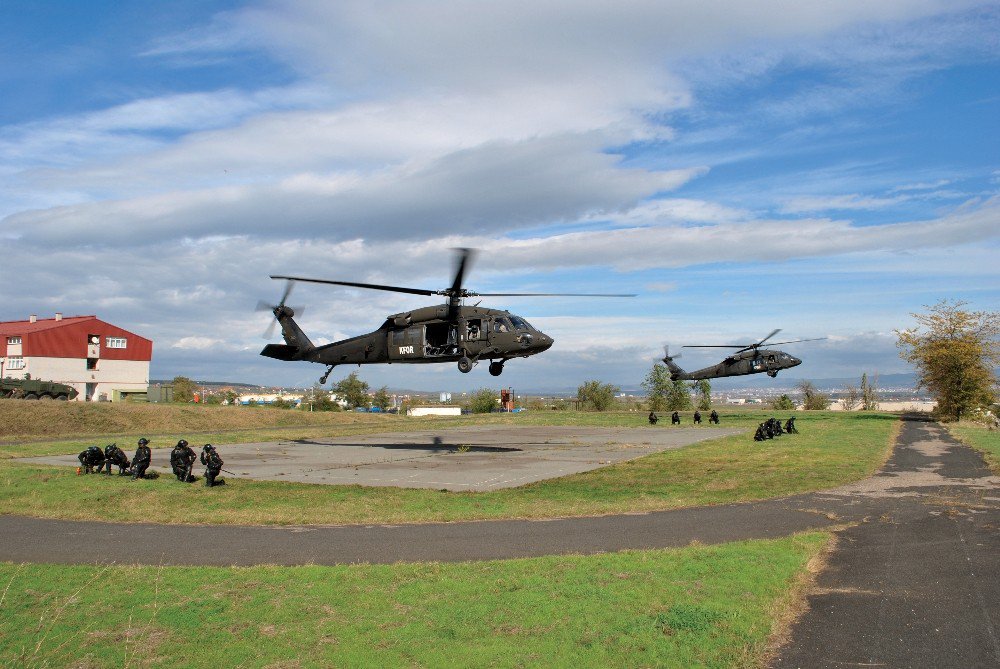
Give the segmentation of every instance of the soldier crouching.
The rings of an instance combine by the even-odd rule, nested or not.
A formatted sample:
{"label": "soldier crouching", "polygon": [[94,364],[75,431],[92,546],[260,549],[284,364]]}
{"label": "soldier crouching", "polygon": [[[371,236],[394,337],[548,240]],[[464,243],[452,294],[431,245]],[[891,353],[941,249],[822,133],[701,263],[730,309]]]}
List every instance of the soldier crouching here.
{"label": "soldier crouching", "polygon": [[195,480],[191,472],[194,463],[197,459],[197,455],[188,445],[186,440],[180,439],[171,452],[170,459],[172,470],[179,481],[186,482],[192,482]]}
{"label": "soldier crouching", "polygon": [[679,425],[682,423],[681,422],[678,411],[674,411],[671,416],[671,424],[674,425]]}
{"label": "soldier crouching", "polygon": [[115,444],[110,444],[104,449],[105,460],[104,465],[106,474],[111,476],[113,464],[120,469],[118,473],[121,476],[127,474],[131,464],[123,451]]}
{"label": "soldier crouching", "polygon": [[718,411],[712,410],[710,415],[709,418],[709,423],[711,424],[713,423],[717,425],[719,424],[719,416],[717,412]]}
{"label": "soldier crouching", "polygon": [[137,448],[133,459],[132,474],[132,481],[141,478],[146,478],[145,472],[151,463],[151,450],[148,446],[149,441],[144,438],[140,438],[137,443]]}
{"label": "soldier crouching", "polygon": [[200,461],[206,468],[205,476],[206,478],[206,487],[211,487],[225,484],[224,479],[217,479],[224,463],[213,445],[206,443],[200,456]]}
{"label": "soldier crouching", "polygon": [[99,473],[103,467],[105,459],[103,451],[97,446],[90,446],[79,454],[78,457],[81,465],[82,473],[86,474],[95,473]]}

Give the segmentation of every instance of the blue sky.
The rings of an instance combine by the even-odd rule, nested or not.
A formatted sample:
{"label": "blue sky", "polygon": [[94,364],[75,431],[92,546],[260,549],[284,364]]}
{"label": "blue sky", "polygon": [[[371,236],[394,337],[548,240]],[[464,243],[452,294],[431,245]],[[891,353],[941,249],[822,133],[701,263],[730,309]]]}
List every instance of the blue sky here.
{"label": "blue sky", "polygon": [[[941,299],[966,300],[972,308],[995,311],[1000,304],[997,262],[1000,233],[1000,4],[907,0],[823,3],[695,1],[645,2],[291,2],[7,2],[0,28],[0,233],[5,253],[0,319],[92,313],[155,340],[152,375],[310,385],[323,368],[260,358],[267,315],[252,311],[258,299],[276,299],[282,288],[268,274],[294,274],[439,289],[449,284],[453,246],[483,249],[466,283],[479,292],[636,292],[635,300],[490,300],[487,306],[511,308],[554,337],[557,344],[542,356],[510,362],[499,381],[522,389],[574,387],[591,378],[634,387],[661,353],[662,345],[749,343],[780,326],[783,338],[829,337],[788,349],[805,360],[796,375],[821,378],[905,372],[892,330],[913,324],[909,314]],[[386,315],[426,303],[415,297],[302,285],[291,301],[308,307],[301,324],[315,341],[329,341],[375,329]],[[361,376],[374,386],[461,390],[498,384],[481,365],[467,376],[445,366],[363,367]],[[690,351],[684,365],[697,368],[714,362],[710,351]]]}

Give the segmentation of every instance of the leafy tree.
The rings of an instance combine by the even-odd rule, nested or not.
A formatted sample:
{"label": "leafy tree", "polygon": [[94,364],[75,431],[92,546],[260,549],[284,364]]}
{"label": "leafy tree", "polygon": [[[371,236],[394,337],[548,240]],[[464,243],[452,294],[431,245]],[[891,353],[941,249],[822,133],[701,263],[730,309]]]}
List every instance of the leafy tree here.
{"label": "leafy tree", "polygon": [[277,397],[270,405],[271,407],[281,409],[288,409],[294,406],[292,402],[281,397]]}
{"label": "leafy tree", "polygon": [[605,411],[613,407],[615,402],[615,395],[619,392],[619,388],[611,384],[603,384],[596,380],[591,380],[578,387],[578,398],[581,408],[597,411]]}
{"label": "leafy tree", "polygon": [[702,379],[692,384],[698,395],[697,409],[700,411],[707,411],[711,409],[711,383],[706,379]]}
{"label": "leafy tree", "polygon": [[877,411],[879,408],[879,396],[877,388],[878,378],[876,373],[873,381],[869,382],[867,374],[863,373],[860,384],[861,402],[861,407],[863,411]]}
{"label": "leafy tree", "polygon": [[483,388],[473,392],[470,397],[468,405],[469,410],[473,413],[489,413],[498,407],[499,395],[498,391],[488,388]]}
{"label": "leafy tree", "polygon": [[359,379],[357,372],[353,372],[333,386],[332,391],[345,400],[349,409],[353,409],[359,407],[368,407],[370,402],[368,393],[369,389],[369,384]]}
{"label": "leafy tree", "polygon": [[668,368],[664,364],[656,363],[647,375],[641,385],[647,392],[650,410],[655,411],[662,411],[666,408],[667,400],[672,384]]}
{"label": "leafy tree", "polygon": [[855,385],[851,384],[846,387],[843,402],[844,411],[851,411],[859,406],[861,398],[861,390]]}
{"label": "leafy tree", "polygon": [[782,394],[781,396],[771,401],[771,408],[775,410],[795,410],[795,405],[792,399],[786,394]]}
{"label": "leafy tree", "polygon": [[1000,365],[1000,312],[973,312],[963,309],[967,302],[942,300],[922,314],[910,314],[917,320],[918,326],[904,330],[896,330],[901,357],[916,366],[918,374],[918,387],[926,388],[935,398],[939,415],[957,420],[970,411],[987,407],[997,400],[995,367]]}
{"label": "leafy tree", "polygon": [[195,392],[199,389],[194,381],[187,377],[181,376],[177,376],[172,380],[173,390],[173,401],[178,402],[189,402],[193,401]]}
{"label": "leafy tree", "polygon": [[335,402],[331,399],[330,394],[322,385],[317,384],[304,394],[300,408],[307,411],[340,411],[340,405]]}
{"label": "leafy tree", "polygon": [[392,398],[388,391],[387,386],[383,386],[376,391],[372,397],[372,405],[379,408],[383,412],[388,410],[392,404]]}
{"label": "leafy tree", "polygon": [[803,379],[796,387],[802,392],[804,399],[804,409],[809,410],[823,410],[828,408],[831,402],[829,396],[818,391],[812,382]]}
{"label": "leafy tree", "polygon": [[674,411],[689,410],[693,408],[689,386],[685,381],[681,380],[671,381],[666,398],[666,403],[665,410],[670,411]]}

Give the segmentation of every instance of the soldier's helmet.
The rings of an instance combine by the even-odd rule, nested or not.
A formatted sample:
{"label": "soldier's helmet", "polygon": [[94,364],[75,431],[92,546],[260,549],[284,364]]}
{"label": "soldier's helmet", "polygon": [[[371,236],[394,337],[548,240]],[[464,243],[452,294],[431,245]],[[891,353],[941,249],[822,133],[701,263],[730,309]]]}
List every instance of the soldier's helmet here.
{"label": "soldier's helmet", "polygon": [[214,450],[214,446],[211,444],[205,444],[203,447],[203,451],[210,451]]}
{"label": "soldier's helmet", "polygon": [[188,442],[186,440],[182,439],[178,441],[177,446],[183,448],[188,446]]}
{"label": "soldier's helmet", "polygon": [[145,438],[140,438],[138,441],[138,445],[141,446],[146,446],[149,442],[150,441]]}

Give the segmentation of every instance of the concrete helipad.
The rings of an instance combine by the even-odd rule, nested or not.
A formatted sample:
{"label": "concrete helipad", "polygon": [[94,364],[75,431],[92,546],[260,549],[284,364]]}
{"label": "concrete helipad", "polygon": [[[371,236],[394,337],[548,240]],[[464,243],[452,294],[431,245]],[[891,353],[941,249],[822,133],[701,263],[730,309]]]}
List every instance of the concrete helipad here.
{"label": "concrete helipad", "polygon": [[[739,429],[699,427],[674,428],[668,427],[619,428],[552,426],[538,427],[480,426],[457,429],[389,433],[325,439],[268,442],[217,446],[225,464],[224,477],[292,481],[317,484],[379,486],[442,489],[454,491],[488,491],[581,472],[706,440],[737,433]],[[74,455],[18,459],[22,462],[77,466],[78,462]],[[169,474],[169,449],[153,449],[153,469]],[[199,476],[203,469],[199,464],[194,473]]]}

